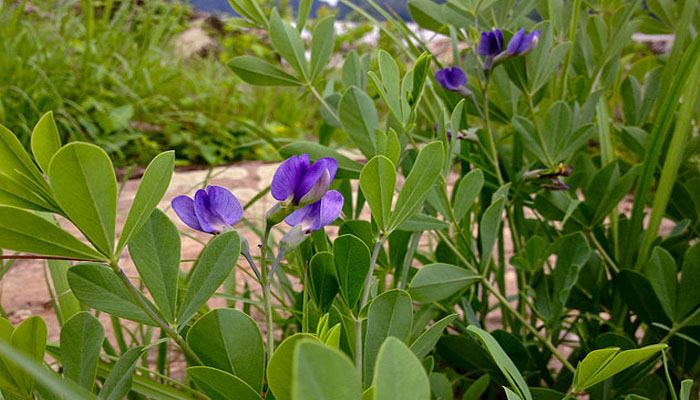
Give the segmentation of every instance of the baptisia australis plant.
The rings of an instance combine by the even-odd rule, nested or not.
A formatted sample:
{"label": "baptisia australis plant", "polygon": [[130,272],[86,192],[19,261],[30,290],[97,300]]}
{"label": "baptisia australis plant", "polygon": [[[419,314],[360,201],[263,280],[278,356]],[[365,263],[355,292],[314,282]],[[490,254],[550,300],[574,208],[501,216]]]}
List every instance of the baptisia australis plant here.
{"label": "baptisia australis plant", "polygon": [[[344,201],[343,197],[337,190],[328,190],[338,170],[338,161],[332,158],[322,158],[311,164],[307,154],[293,156],[283,162],[274,174],[270,190],[271,194],[278,202],[267,213],[259,268],[250,254],[248,242],[241,238],[241,252],[247,260],[259,280],[262,287],[267,318],[268,348],[268,358],[272,353],[274,344],[270,292],[270,279],[283,258],[297,247],[313,233],[336,220],[340,215]],[[193,229],[208,233],[216,234],[233,229],[233,225],[242,220],[243,208],[237,198],[228,190],[220,186],[209,186],[197,191],[193,199],[183,195],[176,197],[172,202],[173,209],[183,222]],[[271,267],[267,268],[267,255],[269,236],[272,227],[283,221],[293,228],[280,241],[277,257]]]}

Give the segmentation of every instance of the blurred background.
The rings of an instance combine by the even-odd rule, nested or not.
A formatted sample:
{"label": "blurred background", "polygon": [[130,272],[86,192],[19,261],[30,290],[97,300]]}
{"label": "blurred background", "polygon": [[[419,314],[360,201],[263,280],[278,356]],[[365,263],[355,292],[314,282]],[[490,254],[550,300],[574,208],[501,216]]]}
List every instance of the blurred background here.
{"label": "blurred background", "polygon": [[[64,141],[81,140],[98,144],[109,153],[117,167],[143,165],[162,150],[176,149],[179,165],[217,165],[245,159],[265,160],[278,158],[263,138],[270,134],[281,141],[312,137],[330,138],[331,127],[322,122],[315,100],[302,96],[302,92],[286,89],[253,87],[240,82],[226,66],[226,61],[237,55],[249,54],[275,61],[265,32],[249,29],[238,19],[226,0],[197,0],[189,2],[154,0],[0,0],[0,123],[12,130],[26,146],[34,125],[45,112],[53,111]],[[376,44],[382,38],[358,13],[346,4],[331,0],[324,2],[314,0],[311,17],[334,15],[340,20],[349,21],[337,36],[335,49],[341,53]],[[378,3],[410,20],[405,0],[385,0]],[[283,0],[265,5],[271,7],[276,3],[286,17],[291,17],[299,0]],[[357,40],[374,32],[371,40]],[[360,8],[371,10],[365,1]]]}

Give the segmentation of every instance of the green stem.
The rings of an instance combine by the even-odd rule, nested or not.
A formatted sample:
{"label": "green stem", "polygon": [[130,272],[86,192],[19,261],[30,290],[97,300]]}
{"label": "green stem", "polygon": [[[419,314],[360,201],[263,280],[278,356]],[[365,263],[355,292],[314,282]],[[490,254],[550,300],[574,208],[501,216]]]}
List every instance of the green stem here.
{"label": "green stem", "polygon": [[700,315],[700,308],[698,308],[681,322],[674,325],[667,335],[663,337],[660,343],[665,343],[669,341],[675,334],[683,328]]}
{"label": "green stem", "polygon": [[[362,298],[358,313],[359,315],[368,302],[371,289],[371,283],[379,252],[385,240],[385,237],[380,237],[376,242],[372,253],[370,267],[365,284]],[[356,357],[355,361],[358,374],[362,379],[362,356],[363,352],[362,345],[362,320],[358,316],[355,321],[355,343]]]}
{"label": "green stem", "polygon": [[497,151],[493,137],[490,122],[490,116],[488,94],[488,79],[484,88],[484,106],[485,126],[487,139],[488,149],[490,153],[490,157],[495,170],[498,181],[501,187],[504,183],[499,164]]}
{"label": "green stem", "polygon": [[[506,310],[512,314],[536,337],[545,344],[545,345],[562,364],[566,368],[575,373],[575,369],[571,363],[561,354],[558,351],[551,341],[545,337],[524,317],[514,308],[510,305],[509,301],[485,278],[481,280],[482,285],[504,306]],[[470,270],[478,274],[478,270],[468,262],[460,252],[456,248],[452,241],[441,232],[437,231],[437,233],[445,242],[457,255],[462,263]]]}
{"label": "green stem", "polygon": [[597,239],[593,233],[589,231],[586,231],[586,236],[594,245],[598,251],[605,261],[615,273],[618,273],[620,269],[616,263],[607,252],[600,242]]}
{"label": "green stem", "polygon": [[548,153],[546,145],[543,138],[543,133],[540,129],[539,123],[537,119],[537,115],[536,114],[532,97],[529,93],[525,93],[528,100],[528,104],[532,117],[533,123],[537,132],[537,136],[541,147],[545,157],[548,163],[550,168],[554,168],[555,167],[554,163]]}
{"label": "green stem", "polygon": [[314,96],[320,101],[322,105],[339,125],[341,124],[338,116],[335,110],[330,106],[316,89],[310,82],[307,86]]}
{"label": "green stem", "polygon": [[274,330],[270,290],[271,283],[269,280],[272,276],[268,276],[267,259],[267,251],[269,238],[271,227],[266,223],[261,251],[261,283],[263,294],[263,300],[266,318],[266,329],[267,343],[266,343],[268,362],[272,356],[274,349]]}
{"label": "green stem", "polygon": [[112,269],[117,275],[123,284],[131,294],[141,308],[169,337],[175,341],[185,354],[189,357],[193,364],[198,365],[204,365],[200,359],[190,348],[182,337],[155,313],[147,303],[138,290],[131,282],[117,263],[113,261],[110,265]]}

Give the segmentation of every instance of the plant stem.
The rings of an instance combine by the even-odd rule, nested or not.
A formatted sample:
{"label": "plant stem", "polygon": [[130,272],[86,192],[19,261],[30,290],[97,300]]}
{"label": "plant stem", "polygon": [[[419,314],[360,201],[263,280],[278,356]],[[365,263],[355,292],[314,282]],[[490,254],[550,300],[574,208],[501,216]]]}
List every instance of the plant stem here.
{"label": "plant stem", "polygon": [[597,239],[593,233],[589,231],[586,231],[586,236],[594,245],[605,261],[615,273],[618,273],[620,269],[615,262],[607,252],[600,242]]}
{"label": "plant stem", "polygon": [[[368,302],[371,288],[371,284],[374,270],[376,265],[376,261],[380,250],[385,240],[385,237],[380,237],[375,244],[371,258],[370,269],[368,273],[358,314],[359,315]],[[362,320],[358,316],[355,320],[355,361],[358,374],[362,381],[362,363],[363,359],[362,354],[363,354],[362,343]]]}
{"label": "plant stem", "polygon": [[499,164],[497,152],[490,125],[490,116],[488,94],[488,84],[489,82],[488,79],[484,88],[484,107],[485,125],[487,138],[487,142],[491,160],[495,169],[496,176],[501,187],[504,183]]}
{"label": "plant stem", "polygon": [[322,105],[339,125],[341,124],[340,120],[335,110],[327,103],[323,97],[310,82],[307,86],[314,96],[320,101]]}
{"label": "plant stem", "polygon": [[668,333],[659,343],[665,343],[669,341],[675,334],[700,315],[700,308],[698,308],[681,322],[674,325]]}
{"label": "plant stem", "polygon": [[[513,308],[508,301],[488,280],[484,278],[481,281],[485,288],[494,295],[503,306],[511,313],[536,337],[545,344],[545,345],[562,364],[566,368],[575,373],[575,369],[571,363],[562,355],[558,351],[551,341],[545,337],[522,315]],[[461,262],[470,270],[478,274],[478,270],[467,261],[452,242],[450,238],[446,237],[442,232],[437,231],[437,233],[453,251],[459,257]]]}
{"label": "plant stem", "polygon": [[147,303],[138,290],[131,282],[117,263],[114,261],[110,263],[112,269],[117,275],[125,287],[126,287],[138,304],[143,310],[168,336],[175,341],[182,350],[190,359],[195,365],[203,365],[203,364],[199,357],[192,351],[183,338],[155,313]]}
{"label": "plant stem", "polygon": [[274,329],[272,311],[270,289],[271,284],[270,279],[272,275],[268,275],[267,262],[267,257],[266,255],[271,227],[266,222],[263,238],[263,242],[261,246],[261,283],[263,294],[263,300],[266,318],[266,331],[267,341],[266,345],[267,349],[267,360],[269,361],[274,351]]}

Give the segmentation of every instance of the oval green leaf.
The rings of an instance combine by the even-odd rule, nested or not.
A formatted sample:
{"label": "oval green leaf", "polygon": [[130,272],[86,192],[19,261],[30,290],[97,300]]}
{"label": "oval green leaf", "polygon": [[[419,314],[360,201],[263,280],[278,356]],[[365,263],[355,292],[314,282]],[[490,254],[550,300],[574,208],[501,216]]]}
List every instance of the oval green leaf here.
{"label": "oval green leaf", "polygon": [[66,145],[54,155],[49,168],[50,183],[56,200],[69,219],[76,225],[102,254],[112,258],[114,246],[117,199],[117,182],[111,161],[105,152],[95,145],[77,142]]}
{"label": "oval green leaf", "polygon": [[232,374],[244,381],[259,393],[262,389],[265,360],[265,353],[262,335],[255,321],[243,312],[233,309],[217,309],[211,311],[195,322],[187,336],[187,342],[193,351],[197,354],[204,364]]}

